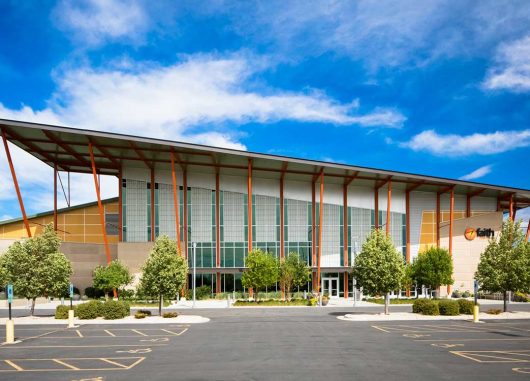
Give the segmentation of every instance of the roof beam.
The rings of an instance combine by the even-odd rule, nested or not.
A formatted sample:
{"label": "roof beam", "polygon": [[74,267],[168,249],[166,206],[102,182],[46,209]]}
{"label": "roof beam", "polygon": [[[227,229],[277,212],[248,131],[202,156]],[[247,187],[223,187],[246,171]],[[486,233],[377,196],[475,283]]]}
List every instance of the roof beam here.
{"label": "roof beam", "polygon": [[389,182],[392,178],[394,176],[390,175],[385,179],[379,182],[377,180],[379,179],[375,179],[375,189],[378,190],[383,186]]}
{"label": "roof beam", "polygon": [[355,180],[359,174],[359,171],[355,171],[353,175],[344,178],[344,184],[347,188],[350,185],[353,180]]}
{"label": "roof beam", "polygon": [[281,170],[281,174],[280,176],[282,180],[284,179],[286,171],[287,171],[288,165],[290,163],[286,162],[283,162]]}
{"label": "roof beam", "polygon": [[92,146],[99,150],[103,155],[103,157],[107,158],[108,160],[112,162],[115,166],[120,167],[120,162],[108,151],[104,148],[95,143],[93,138],[88,137],[88,141],[92,144]]}
{"label": "roof beam", "polygon": [[411,192],[415,190],[421,186],[425,184],[425,181],[421,181],[421,182],[410,185],[406,187],[406,192]]}
{"label": "roof beam", "polygon": [[142,151],[138,148],[134,142],[130,141],[128,141],[128,142],[130,146],[149,169],[153,170],[153,163],[148,161]]}
{"label": "roof beam", "polygon": [[52,143],[54,143],[73,156],[80,161],[85,163],[86,166],[90,166],[90,162],[84,158],[83,157],[83,156],[79,154],[68,145],[63,142],[60,138],[56,136],[51,132],[46,130],[42,130],[43,133],[50,139]]}
{"label": "roof beam", "polygon": [[483,189],[480,189],[476,191],[468,193],[469,198],[470,197],[474,197],[479,195],[485,191],[487,189],[481,188]]}
{"label": "roof beam", "polygon": [[455,185],[450,185],[452,186],[448,186],[444,188],[443,188],[437,192],[440,195],[446,193],[454,189]]}

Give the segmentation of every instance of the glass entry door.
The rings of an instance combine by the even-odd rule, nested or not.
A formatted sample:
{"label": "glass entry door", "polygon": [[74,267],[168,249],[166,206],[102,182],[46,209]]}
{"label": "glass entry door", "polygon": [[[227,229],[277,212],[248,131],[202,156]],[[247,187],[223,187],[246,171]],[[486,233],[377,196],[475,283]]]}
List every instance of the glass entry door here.
{"label": "glass entry door", "polygon": [[339,278],[337,277],[325,277],[327,278],[322,278],[322,283],[321,287],[322,291],[322,294],[328,294],[330,298],[338,298],[339,296]]}

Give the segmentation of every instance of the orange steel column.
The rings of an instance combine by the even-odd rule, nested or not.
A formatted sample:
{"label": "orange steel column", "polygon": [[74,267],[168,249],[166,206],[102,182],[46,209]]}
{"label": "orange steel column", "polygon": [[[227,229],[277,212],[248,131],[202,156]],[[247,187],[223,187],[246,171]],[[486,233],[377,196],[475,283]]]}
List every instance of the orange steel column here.
{"label": "orange steel column", "polygon": [[155,179],[154,164],[151,170],[151,185],[150,189],[151,197],[151,238],[152,241],[155,241],[156,237],[156,225],[155,216],[156,218],[155,209]]}
{"label": "orange steel column", "polygon": [[514,210],[513,199],[513,195],[514,194],[510,195],[509,204],[509,216],[510,220],[514,221]]}
{"label": "orange steel column", "polygon": [[[216,267],[220,268],[221,257],[220,236],[220,178],[219,171],[217,168],[216,177],[216,191],[215,195],[216,231]],[[220,272],[216,272],[216,293],[221,293],[221,277]]]}
{"label": "orange steel column", "polygon": [[348,282],[349,274],[350,273],[346,272],[344,274],[344,298],[347,299],[348,299],[349,290],[348,289]]}
{"label": "orange steel column", "polygon": [[374,187],[374,225],[375,229],[379,229],[379,189],[376,184]]}
{"label": "orange steel column", "polygon": [[107,237],[105,225],[105,221],[103,208],[101,200],[100,191],[100,185],[98,179],[94,157],[92,143],[88,145],[93,175],[97,198],[100,221],[104,243],[107,261],[107,264],[111,262],[110,250]]}
{"label": "orange steel column", "polygon": [[390,232],[391,211],[391,200],[392,186],[392,182],[388,180],[387,197],[387,206],[386,225],[386,234],[388,235]]}
{"label": "orange steel column", "polygon": [[172,151],[171,155],[171,162],[172,182],[173,198],[175,214],[176,234],[178,250],[182,256],[181,243],[180,231],[179,216],[179,206],[177,192],[177,181],[175,169],[175,161],[174,154]]}
{"label": "orange steel column", "polygon": [[280,179],[280,201],[279,199],[280,205],[280,258],[284,258],[285,254],[284,243],[284,184],[283,173]]}
{"label": "orange steel column", "polygon": [[438,192],[436,196],[436,243],[437,247],[440,247],[440,211],[441,213],[440,207],[441,209],[440,202],[440,198],[441,196],[439,192]]}
{"label": "orange steel column", "polygon": [[252,212],[252,159],[249,159],[248,162],[247,185],[247,189],[248,201],[247,206],[248,226],[248,252],[252,251],[252,229],[253,225]]}
{"label": "orange steel column", "polygon": [[183,220],[184,218],[183,224],[184,232],[183,230],[184,240],[184,247],[185,257],[188,258],[188,220],[187,216],[188,212],[187,197],[187,171],[185,168],[183,171]]}
{"label": "orange steel column", "polygon": [[526,236],[526,240],[527,242],[530,236],[530,219],[528,222]]}
{"label": "orange steel column", "polygon": [[320,284],[321,280],[320,278],[321,274],[321,268],[322,246],[322,241],[323,219],[323,212],[324,204],[323,206],[324,186],[324,174],[321,170],[320,179],[320,194],[319,221],[319,237],[318,244],[317,277],[317,290],[320,294],[321,288]]}
{"label": "orange steel column", "polygon": [[122,167],[120,163],[120,166],[118,178],[119,182],[118,187],[118,209],[119,207],[118,213],[119,217],[118,218],[118,224],[119,242],[122,242],[123,238],[123,220],[122,222],[123,214],[123,210],[122,212],[123,205],[122,192],[123,192],[122,188],[123,184],[123,178]]}
{"label": "orange steel column", "polygon": [[[454,188],[451,188],[450,193],[450,211],[449,232],[449,253],[452,257],[453,251],[452,252],[453,245],[453,236],[454,214]],[[451,286],[447,284],[447,294],[449,295],[451,290]]]}
{"label": "orange steel column", "polygon": [[57,205],[57,166],[58,165],[54,164],[54,209],[53,213],[54,217],[54,230],[57,231],[58,225]]}
{"label": "orange steel column", "polygon": [[472,217],[471,216],[471,195],[468,194],[466,197],[466,218]]}
{"label": "orange steel column", "polygon": [[[406,216],[406,262],[410,264],[410,248],[411,250],[410,243],[410,190],[407,189],[406,192],[405,196],[406,206],[405,204],[406,210],[405,212]],[[410,298],[410,288],[407,288],[406,292],[406,296]]]}
{"label": "orange steel column", "polygon": [[348,194],[347,196],[348,187],[346,183],[343,186],[343,266],[346,267],[348,266],[348,229]]}
{"label": "orange steel column", "polygon": [[[316,252],[317,248],[316,243],[316,198],[315,179],[312,182],[312,207],[311,211],[312,231],[312,268],[316,267]],[[312,285],[313,291],[317,291],[316,278],[316,274],[313,270],[312,275]]]}
{"label": "orange steel column", "polygon": [[29,221],[26,214],[25,209],[22,198],[15,171],[12,161],[9,148],[4,130],[1,131],[4,147],[8,161],[9,166],[16,192],[24,223],[28,237],[32,237],[31,231],[29,225]]}

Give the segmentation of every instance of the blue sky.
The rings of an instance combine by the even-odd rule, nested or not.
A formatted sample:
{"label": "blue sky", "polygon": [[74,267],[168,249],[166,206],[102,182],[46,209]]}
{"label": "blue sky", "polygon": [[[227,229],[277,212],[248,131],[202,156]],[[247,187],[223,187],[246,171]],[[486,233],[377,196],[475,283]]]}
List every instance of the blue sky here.
{"label": "blue sky", "polygon": [[[151,136],[264,152],[512,186],[528,189],[530,137],[530,5],[528,1],[341,1],[260,1],[256,2],[206,1],[117,1],[113,0],[49,1],[5,1],[0,2],[0,117]],[[35,165],[23,152],[13,149],[30,213],[51,208],[50,170]],[[0,217],[13,217],[19,213],[8,185],[0,190]],[[74,201],[83,202],[93,198],[84,176],[79,176]],[[115,179],[103,181],[104,195],[115,193]],[[0,177],[9,175],[2,155]]]}

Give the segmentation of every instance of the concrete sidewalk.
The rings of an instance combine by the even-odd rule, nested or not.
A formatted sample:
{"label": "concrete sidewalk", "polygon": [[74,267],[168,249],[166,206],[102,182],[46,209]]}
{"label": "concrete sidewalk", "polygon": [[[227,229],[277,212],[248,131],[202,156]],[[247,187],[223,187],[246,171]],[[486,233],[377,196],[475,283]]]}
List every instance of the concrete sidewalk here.
{"label": "concrete sidewalk", "polygon": [[[411,312],[391,312],[388,316],[383,313],[375,314],[367,314],[363,313],[353,314],[347,314],[342,316],[338,316],[337,319],[345,321],[357,322],[366,321],[376,322],[393,321],[435,321],[458,320],[462,320],[473,321],[473,315],[441,316],[431,316],[413,313]],[[514,311],[512,312],[504,312],[497,315],[484,313],[484,312],[479,313],[479,320],[503,320],[530,319],[530,312],[524,311]]]}

